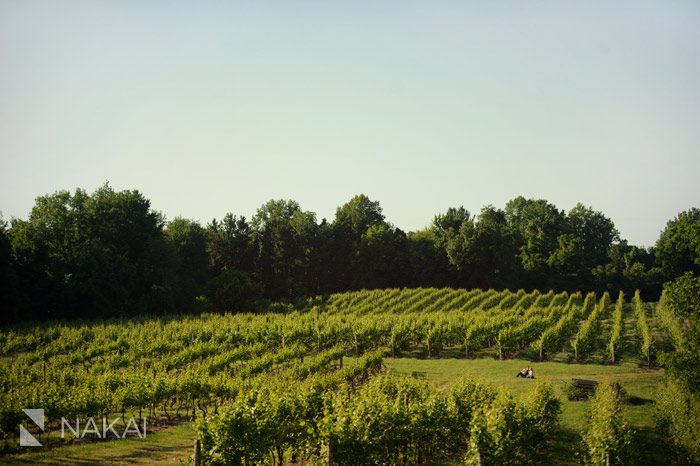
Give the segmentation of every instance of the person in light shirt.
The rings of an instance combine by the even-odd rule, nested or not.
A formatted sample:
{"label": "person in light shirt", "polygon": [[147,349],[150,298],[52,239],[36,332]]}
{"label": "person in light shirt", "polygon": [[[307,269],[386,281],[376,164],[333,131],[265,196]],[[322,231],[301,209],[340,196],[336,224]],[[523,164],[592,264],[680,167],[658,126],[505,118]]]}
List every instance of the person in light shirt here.
{"label": "person in light shirt", "polygon": [[516,378],[520,377],[525,378],[530,378],[534,379],[534,373],[533,369],[529,366],[528,366],[516,374]]}

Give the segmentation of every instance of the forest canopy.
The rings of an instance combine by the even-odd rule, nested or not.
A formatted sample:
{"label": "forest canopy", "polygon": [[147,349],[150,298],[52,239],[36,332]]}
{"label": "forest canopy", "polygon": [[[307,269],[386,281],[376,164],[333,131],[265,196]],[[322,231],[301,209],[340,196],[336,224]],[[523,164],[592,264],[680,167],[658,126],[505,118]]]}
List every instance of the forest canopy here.
{"label": "forest canopy", "polygon": [[321,219],[292,200],[271,200],[262,205],[250,220],[230,212],[205,224],[179,217],[167,221],[138,190],[116,191],[107,183],[90,194],[81,189],[39,196],[27,219],[0,220],[0,303],[3,322],[68,318],[84,318],[207,311],[230,312],[260,309],[266,302],[366,288],[444,286],[468,288],[583,290],[633,293],[638,288],[646,300],[659,298],[663,283],[687,272],[700,273],[700,210],[692,208],[669,221],[653,248],[634,247],[621,237],[611,218],[580,203],[567,212],[543,199],[514,198],[501,209],[488,204],[475,214],[458,205],[435,215],[429,228],[406,233],[386,220],[379,202],[361,193],[337,208],[334,220]]}

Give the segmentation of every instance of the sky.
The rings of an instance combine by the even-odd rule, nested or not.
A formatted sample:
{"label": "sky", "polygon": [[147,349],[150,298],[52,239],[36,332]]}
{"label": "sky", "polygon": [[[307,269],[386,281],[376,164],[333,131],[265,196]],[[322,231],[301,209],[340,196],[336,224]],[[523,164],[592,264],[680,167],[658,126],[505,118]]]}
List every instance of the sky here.
{"label": "sky", "polygon": [[92,191],[107,181],[116,189],[139,189],[169,220],[178,215],[206,222],[230,212],[250,217],[267,199],[293,199],[322,218],[332,219],[336,208],[360,192],[380,202],[388,221],[407,231],[427,227],[435,214],[461,204],[475,214],[487,203],[501,208],[513,197],[543,198],[568,211],[579,201],[607,214],[630,243],[651,247],[669,219],[700,203],[700,2],[694,1],[420,1],[69,1],[0,0],[0,210],[5,218],[27,218],[36,196],[79,187]]}

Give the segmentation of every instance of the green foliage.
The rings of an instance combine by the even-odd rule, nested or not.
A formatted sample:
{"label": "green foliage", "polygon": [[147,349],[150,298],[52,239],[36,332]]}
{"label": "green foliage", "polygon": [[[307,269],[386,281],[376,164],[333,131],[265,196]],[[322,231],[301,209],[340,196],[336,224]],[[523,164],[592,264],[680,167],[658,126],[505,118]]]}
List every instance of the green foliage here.
{"label": "green foliage", "polygon": [[600,318],[605,313],[610,301],[610,296],[608,292],[605,292],[596,308],[595,306],[579,329],[572,343],[575,353],[575,358],[577,361],[594,350],[600,326]]}
{"label": "green foliage", "polygon": [[616,356],[619,352],[622,342],[622,333],[624,324],[623,320],[624,310],[625,308],[624,293],[620,291],[612,317],[612,323],[610,339],[607,350],[613,364],[616,362]]}
{"label": "green foliage", "polygon": [[700,399],[691,393],[685,385],[670,378],[658,389],[656,397],[655,412],[658,425],[671,439],[678,449],[679,458],[677,458],[681,464],[700,464]]}
{"label": "green foliage", "polygon": [[[333,222],[321,220],[292,200],[271,200],[260,207],[251,220],[229,213],[202,228],[198,222],[177,217],[168,223],[138,191],[115,191],[106,184],[90,195],[81,189],[39,197],[27,220],[14,220],[8,231],[3,222],[0,234],[0,289],[5,321],[165,313],[248,308],[255,297],[292,302],[301,297],[351,289],[398,288],[409,286],[515,289],[600,290],[632,292],[637,287],[645,299],[657,299],[661,274],[653,249],[637,248],[619,240],[613,222],[601,213],[579,204],[566,213],[547,201],[518,197],[508,202],[503,210],[486,205],[476,217],[461,206],[437,215],[429,228],[407,234],[387,221],[378,202],[360,194],[338,208]],[[697,208],[674,219],[658,242],[667,277],[696,268]]]}
{"label": "green foliage", "polygon": [[131,315],[147,312],[166,312],[172,309],[172,294],[167,282],[170,257],[163,233],[163,219],[160,214],[151,210],[149,201],[137,191],[115,191],[106,183],[90,195],[79,189],[73,194],[63,190],[52,195],[38,197],[27,221],[14,220],[10,232],[17,268],[18,284],[24,292],[25,318],[72,317],[90,315]]}
{"label": "green foliage", "polygon": [[666,278],[674,278],[688,271],[700,274],[700,209],[693,208],[687,211],[682,212],[675,218],[669,221],[666,227],[662,232],[656,244],[656,253],[662,265]]}
{"label": "green foliage", "polygon": [[664,294],[665,304],[670,307],[673,313],[678,317],[684,319],[690,319],[696,321],[700,320],[700,278],[696,278],[689,272],[664,285]]}
{"label": "green foliage", "polygon": [[530,275],[534,286],[542,286],[547,273],[547,260],[557,248],[558,244],[557,238],[565,231],[565,214],[553,205],[545,200],[526,199],[520,196],[506,203],[505,212],[509,224],[516,235],[516,239],[519,249],[519,257],[522,264],[523,271]]}
{"label": "green foliage", "polygon": [[384,224],[385,220],[382,210],[378,201],[372,201],[364,194],[354,196],[349,202],[337,208],[335,219],[335,224],[345,226],[351,230],[355,235],[360,236],[372,226],[379,226]]}
{"label": "green foliage", "polygon": [[603,466],[607,464],[631,464],[631,444],[632,432],[628,422],[625,417],[623,401],[617,389],[613,384],[605,382],[599,384],[591,401],[587,427],[583,435],[585,464]]}
{"label": "green foliage", "polygon": [[700,353],[700,278],[693,278],[689,273],[669,283],[664,285],[664,291],[657,307],[657,315],[671,337],[676,350],[668,355],[663,359],[667,366],[667,373],[686,385],[696,393],[700,393],[697,382],[700,378],[700,365],[697,360]]}
{"label": "green foliage", "polygon": [[[379,375],[360,387],[335,390],[329,385],[312,382],[290,387],[278,385],[256,388],[241,394],[219,414],[200,421],[198,428],[203,445],[203,454],[206,464],[248,464],[261,461],[271,454],[280,465],[286,452],[298,459],[312,460],[326,454],[330,444],[333,463],[338,465],[417,464],[428,458],[437,459],[453,453],[461,445],[466,445],[473,419],[487,406],[495,405],[495,392],[490,387],[467,380],[452,385],[448,390],[440,391],[422,381]],[[533,393],[528,404],[518,404],[519,419],[515,431],[521,440],[509,439],[512,448],[519,452],[532,447],[535,441],[544,441],[556,425],[559,405],[550,388],[542,387]]]}
{"label": "green foliage", "polygon": [[270,200],[257,210],[251,221],[252,238],[257,247],[257,255],[256,260],[259,278],[265,288],[266,294],[275,299],[295,297],[306,293],[303,279],[311,270],[311,249],[318,229],[315,214],[309,211],[303,211],[297,202],[290,200]]}
{"label": "green foliage", "polygon": [[647,365],[650,366],[652,357],[653,347],[653,338],[650,326],[647,317],[644,304],[641,298],[639,290],[635,291],[633,306],[637,324],[637,332],[640,339],[640,352],[643,358],[647,360]]}
{"label": "green foliage", "polygon": [[679,320],[669,302],[668,294],[664,293],[655,307],[655,314],[658,322],[668,335],[676,350],[684,350],[686,345],[685,340],[685,336]]}
{"label": "green foliage", "polygon": [[560,274],[575,279],[579,286],[592,282],[592,270],[597,264],[606,264],[613,242],[619,239],[619,235],[612,221],[603,214],[579,203],[567,213],[565,231],[557,237],[558,246],[548,259],[549,266]]}
{"label": "green foliage", "polygon": [[526,398],[526,405],[528,413],[528,419],[535,428],[530,433],[533,437],[533,442],[541,445],[554,430],[558,424],[561,411],[561,402],[555,395],[553,387],[549,383],[539,382],[529,394]]}
{"label": "green foliage", "polygon": [[[500,338],[504,353],[524,346],[580,304],[580,293],[566,294],[444,289],[376,290],[338,294],[304,303],[304,312],[278,306],[263,314],[203,314],[197,317],[95,321],[20,327],[0,333],[0,421],[0,428],[12,433],[22,406],[43,406],[51,422],[62,416],[73,418],[145,410],[151,420],[156,408],[167,416],[208,417],[234,403],[240,403],[228,418],[212,422],[207,432],[212,462],[217,460],[216,440],[240,433],[242,439],[254,435],[262,443],[231,443],[224,463],[242,457],[254,461],[260,449],[277,456],[291,449],[302,455],[320,455],[319,445],[331,437],[307,437],[312,417],[289,418],[285,426],[296,426],[292,432],[275,430],[281,412],[288,413],[291,406],[307,406],[304,397],[329,392],[329,403],[336,399],[352,407],[354,402],[337,398],[339,385],[351,394],[381,368],[385,345],[395,356],[408,349],[422,350],[427,357],[438,355],[444,346],[460,347],[466,340],[472,351],[478,351]],[[453,445],[466,445],[472,414],[490,394],[467,381],[450,391],[420,395],[409,413],[401,411],[401,416],[420,416],[405,428],[417,430],[412,441],[392,453],[416,461],[419,455],[440,457],[452,452]],[[258,404],[245,394],[259,394],[259,412],[270,412],[277,422],[262,421],[244,409]],[[351,425],[346,442],[334,445],[340,457],[355,442],[364,442]],[[380,394],[367,392],[367,409],[374,413]],[[545,401],[528,404],[533,411],[547,406],[546,390],[537,397]],[[552,422],[541,413],[528,416],[541,421],[539,432]],[[342,364],[343,356],[353,354],[360,357]],[[315,413],[324,413],[317,403]],[[432,424],[440,429],[430,433]],[[409,386],[404,390],[424,390]],[[424,443],[441,447],[421,447]]]}
{"label": "green foliage", "polygon": [[11,322],[18,320],[19,314],[17,299],[16,265],[13,257],[11,240],[8,233],[7,224],[0,214],[0,308],[2,311],[0,314],[0,323]]}
{"label": "green foliage", "polygon": [[239,217],[228,212],[220,221],[214,219],[206,227],[207,239],[207,253],[212,271],[215,275],[224,269],[250,271],[254,270],[254,263],[257,254],[250,225],[243,216]]}
{"label": "green foliage", "polygon": [[189,312],[194,310],[196,297],[201,293],[209,276],[209,268],[207,252],[207,237],[206,230],[197,222],[179,217],[177,217],[168,223],[164,231],[164,235],[168,244],[172,249],[173,261],[172,268],[173,275],[171,284],[176,308]]}
{"label": "green foliage", "polygon": [[572,382],[567,382],[564,387],[564,392],[567,397],[568,401],[582,401],[588,399],[590,395],[589,391],[582,387]]}
{"label": "green foliage", "polygon": [[468,465],[515,465],[536,463],[540,448],[544,448],[546,440],[557,426],[560,412],[560,402],[554,395],[551,386],[540,383],[529,395],[526,403],[517,403],[507,393],[500,391],[490,403],[485,403],[474,413],[469,429],[468,449],[463,461]]}
{"label": "green foliage", "polygon": [[209,280],[206,285],[204,291],[205,300],[201,304],[207,311],[232,312],[237,312],[254,310],[256,301],[262,297],[262,286],[258,283],[254,282],[249,274],[236,270],[224,269],[221,273]]}
{"label": "green foliage", "polygon": [[582,306],[580,303],[580,293],[572,294],[567,305],[567,312],[558,320],[556,324],[546,329],[533,344],[533,348],[539,352],[539,360],[543,360],[545,353],[553,352],[563,347],[565,343],[576,330],[580,318],[589,314],[595,307],[595,293],[588,293]]}
{"label": "green foliage", "polygon": [[596,265],[592,271],[597,288],[611,291],[620,290],[630,294],[637,289],[641,289],[643,298],[655,300],[660,294],[663,281],[663,272],[657,263],[653,248],[644,248],[631,245],[625,240],[621,240],[620,242],[613,244],[610,250],[608,263]]}

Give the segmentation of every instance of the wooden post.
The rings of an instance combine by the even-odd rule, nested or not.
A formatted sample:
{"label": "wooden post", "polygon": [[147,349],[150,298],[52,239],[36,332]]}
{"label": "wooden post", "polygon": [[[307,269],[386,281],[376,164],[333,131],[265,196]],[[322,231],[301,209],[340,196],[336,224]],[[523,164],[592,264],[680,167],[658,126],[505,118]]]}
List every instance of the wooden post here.
{"label": "wooden post", "polygon": [[327,449],[327,466],[333,466],[333,460],[332,443],[330,439],[328,440]]}
{"label": "wooden post", "polygon": [[477,462],[478,466],[483,466],[483,461],[482,454],[480,449],[478,449],[477,452]]}
{"label": "wooden post", "polygon": [[195,438],[194,443],[194,466],[200,466],[201,462],[201,447],[200,440]]}

